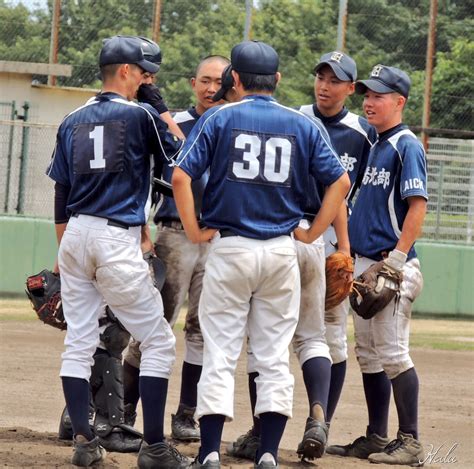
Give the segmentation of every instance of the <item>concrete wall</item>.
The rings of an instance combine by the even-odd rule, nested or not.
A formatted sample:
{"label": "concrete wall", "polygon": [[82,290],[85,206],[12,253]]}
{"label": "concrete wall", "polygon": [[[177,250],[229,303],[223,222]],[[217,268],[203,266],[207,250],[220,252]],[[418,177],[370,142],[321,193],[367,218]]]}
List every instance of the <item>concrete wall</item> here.
{"label": "concrete wall", "polygon": [[[423,314],[460,316],[465,315],[474,316],[474,293],[473,282],[474,246],[449,245],[426,243],[418,243],[417,248],[421,262],[424,279],[424,290],[415,303],[414,312]],[[57,247],[53,221],[40,219],[9,217],[0,217],[0,256],[2,263],[2,274],[0,280],[0,294],[22,294],[25,281],[27,276],[38,272],[45,268],[52,268],[56,259]]]}
{"label": "concrete wall", "polygon": [[64,116],[81,105],[85,103],[88,99],[96,94],[98,90],[61,87],[52,87],[45,85],[36,85],[32,84],[32,75],[27,74],[0,72],[0,102],[7,102],[16,101],[16,105],[20,114],[24,114],[21,108],[26,100],[30,104],[29,115],[29,121],[57,125],[61,122]]}

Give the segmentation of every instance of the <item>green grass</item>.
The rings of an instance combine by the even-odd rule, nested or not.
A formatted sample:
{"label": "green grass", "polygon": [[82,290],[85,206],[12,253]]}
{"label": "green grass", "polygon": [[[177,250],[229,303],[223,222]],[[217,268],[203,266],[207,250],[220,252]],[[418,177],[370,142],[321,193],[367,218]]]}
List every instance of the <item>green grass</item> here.
{"label": "green grass", "polygon": [[[455,351],[474,351],[474,320],[456,319],[440,319],[432,318],[426,319],[418,317],[411,320],[411,335],[410,342],[412,348],[416,348]],[[36,315],[27,299],[0,299],[0,323],[8,321],[31,322],[38,321]],[[354,344],[352,316],[348,319],[348,339],[349,343]],[[178,321],[175,326],[176,331],[183,330],[185,311],[183,307]]]}

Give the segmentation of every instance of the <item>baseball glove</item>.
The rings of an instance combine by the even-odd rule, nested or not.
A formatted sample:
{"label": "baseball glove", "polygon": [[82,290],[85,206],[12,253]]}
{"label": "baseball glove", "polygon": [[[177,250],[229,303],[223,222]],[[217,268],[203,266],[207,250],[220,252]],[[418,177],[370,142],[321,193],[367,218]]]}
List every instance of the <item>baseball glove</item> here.
{"label": "baseball glove", "polygon": [[333,308],[341,303],[350,293],[352,285],[351,275],[354,270],[352,257],[345,254],[339,251],[337,251],[326,258],[325,270],[326,274],[326,286],[325,309],[328,310]]}
{"label": "baseball glove", "polygon": [[354,311],[360,316],[365,319],[370,319],[387,306],[394,297],[399,296],[400,288],[403,277],[403,273],[387,265],[383,260],[374,264],[353,281],[353,288],[350,297],[350,303]]}
{"label": "baseball glove", "polygon": [[46,324],[64,331],[67,327],[63,312],[60,291],[61,287],[59,274],[54,273],[46,269],[35,275],[29,276],[26,281],[26,293],[32,304],[33,309],[37,314],[39,319]]}
{"label": "baseball glove", "polygon": [[143,254],[144,260],[148,263],[150,272],[154,285],[157,289],[161,291],[165,282],[166,274],[166,266],[160,258],[156,256],[155,252],[149,251]]}

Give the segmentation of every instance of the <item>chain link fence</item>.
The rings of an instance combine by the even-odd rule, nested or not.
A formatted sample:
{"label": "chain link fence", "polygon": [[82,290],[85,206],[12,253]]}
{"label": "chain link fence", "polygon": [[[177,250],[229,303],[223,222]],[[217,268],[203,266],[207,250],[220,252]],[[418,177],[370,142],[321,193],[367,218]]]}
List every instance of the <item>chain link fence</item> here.
{"label": "chain link fence", "polygon": [[[474,244],[474,162],[473,158],[474,140],[431,138],[428,153],[428,191],[430,198],[422,238],[430,241],[466,244]],[[50,161],[54,146],[57,126],[2,120],[0,124],[0,153],[11,157],[0,159],[0,200],[3,205],[3,214],[49,218],[53,218],[53,183],[44,173]]]}
{"label": "chain link fence", "polygon": [[[474,2],[457,0],[348,0],[342,38],[337,36],[339,7],[343,3],[338,0],[154,0],[5,0],[0,3],[0,59],[37,62],[46,62],[56,54],[59,63],[73,65],[72,77],[57,77],[57,85],[99,88],[97,60],[103,38],[116,34],[137,34],[152,37],[160,43],[163,53],[163,64],[157,79],[170,108],[187,108],[193,97],[188,81],[200,59],[210,54],[228,55],[232,46],[243,39],[245,30],[248,37],[263,40],[273,45],[279,53],[283,78],[276,97],[289,106],[298,106],[313,100],[312,68],[321,54],[335,49],[338,43],[357,60],[360,78],[365,78],[375,64],[380,63],[404,68],[412,78],[412,89],[405,119],[410,126],[421,126],[425,100],[427,48],[431,5],[436,4],[433,41],[434,45],[430,128],[471,131],[474,102],[474,42]],[[361,98],[354,95],[349,104],[353,110],[361,109]],[[53,28],[54,6],[58,1],[60,7],[57,28]],[[51,30],[58,31],[57,48],[51,47]],[[44,84],[48,77],[38,76],[36,80]]]}

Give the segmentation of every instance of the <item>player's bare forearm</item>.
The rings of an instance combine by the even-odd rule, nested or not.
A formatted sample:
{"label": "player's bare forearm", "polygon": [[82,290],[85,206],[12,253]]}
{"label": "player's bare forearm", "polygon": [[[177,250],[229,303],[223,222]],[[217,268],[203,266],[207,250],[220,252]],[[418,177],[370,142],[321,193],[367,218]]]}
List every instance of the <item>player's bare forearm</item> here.
{"label": "player's bare forearm", "polygon": [[142,226],[141,233],[141,249],[142,253],[153,252],[154,252],[154,247],[153,242],[151,238],[151,233],[150,228],[148,224],[146,224]]}
{"label": "player's bare forearm", "polygon": [[67,226],[67,223],[58,223],[60,224],[55,224],[56,235],[58,243],[58,247],[60,245],[61,241],[62,238]]}
{"label": "player's bare forearm", "polygon": [[333,226],[336,234],[338,250],[342,252],[347,255],[350,255],[350,244],[348,232],[348,224],[347,205],[345,200],[344,200],[333,222]]}
{"label": "player's bare forearm", "polygon": [[200,243],[209,241],[213,237],[217,230],[213,229],[200,229],[195,213],[194,197],[191,186],[191,179],[188,174],[183,171],[179,167],[175,167],[172,178],[173,193],[178,212],[186,234],[189,240],[193,243]]}
{"label": "player's bare forearm", "polygon": [[396,247],[397,250],[407,254],[421,233],[427,207],[427,202],[425,198],[420,196],[416,196],[414,197],[409,197],[407,200],[409,207],[408,211],[403,224],[401,235]]}
{"label": "player's bare forearm", "polygon": [[[55,224],[56,238],[57,236],[58,246],[59,246],[62,238],[67,226],[67,223],[58,223],[60,224]],[[53,268],[53,272],[58,273],[59,273],[59,269],[58,260],[56,257],[55,263]]]}
{"label": "player's bare forearm", "polygon": [[348,175],[345,172],[341,177],[328,187],[322,201],[321,207],[313,221],[309,229],[305,230],[300,228],[295,229],[294,235],[297,240],[310,244],[320,237],[333,221],[338,213],[345,197],[350,187],[350,180]]}
{"label": "player's bare forearm", "polygon": [[168,111],[167,111],[161,114],[160,115],[161,119],[166,122],[168,126],[168,130],[179,138],[183,140],[186,138],[179,127],[173,119],[170,112]]}

